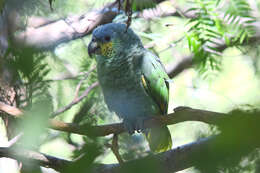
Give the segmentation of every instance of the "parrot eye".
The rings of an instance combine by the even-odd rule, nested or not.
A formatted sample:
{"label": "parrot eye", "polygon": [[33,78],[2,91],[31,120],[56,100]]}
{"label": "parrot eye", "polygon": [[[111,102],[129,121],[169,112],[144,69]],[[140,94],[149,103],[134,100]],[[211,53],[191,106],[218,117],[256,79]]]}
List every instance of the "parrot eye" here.
{"label": "parrot eye", "polygon": [[107,41],[107,42],[111,40],[110,36],[105,36],[105,41]]}
{"label": "parrot eye", "polygon": [[96,42],[98,40],[94,37],[93,36],[91,41],[93,42]]}

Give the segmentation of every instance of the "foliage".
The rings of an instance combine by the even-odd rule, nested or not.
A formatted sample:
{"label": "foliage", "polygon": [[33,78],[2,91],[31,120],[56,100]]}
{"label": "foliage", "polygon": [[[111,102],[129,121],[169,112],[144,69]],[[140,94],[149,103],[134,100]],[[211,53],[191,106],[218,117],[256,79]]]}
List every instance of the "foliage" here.
{"label": "foliage", "polygon": [[[223,80],[214,77],[213,88],[222,94],[232,98],[234,103],[249,102],[256,105],[260,105],[257,93],[259,84],[257,79],[247,78],[251,85],[247,84],[242,74],[231,68],[242,67],[244,75],[251,70],[252,66],[230,66],[236,62],[244,63],[251,60],[247,57],[245,61],[238,58],[231,59],[226,68],[222,63],[227,58],[222,55],[224,48],[237,48],[229,54],[235,54],[241,47],[251,54],[254,47],[249,45],[250,50],[244,44],[249,43],[255,32],[254,24],[256,19],[252,14],[252,10],[246,0],[230,0],[228,4],[226,0],[196,0],[192,2],[192,6],[186,13],[195,13],[191,19],[181,19],[184,24],[186,21],[186,27],[179,29],[183,31],[187,28],[187,32],[180,32],[177,28],[169,29],[166,25],[176,22],[176,17],[159,17],[147,20],[138,18],[138,12],[148,8],[154,8],[157,4],[155,0],[134,0],[129,4],[123,4],[129,18],[134,11],[131,27],[135,29],[146,46],[155,53],[165,62],[186,55],[188,47],[193,54],[193,61],[196,67],[194,71],[190,71],[185,75],[174,79],[174,85],[178,86],[179,81],[193,84],[197,82],[196,86],[202,87],[211,85],[201,79],[201,75],[207,76],[216,71],[219,72],[224,69],[230,68],[235,73],[222,73],[223,76],[229,76]],[[79,159],[74,166],[64,171],[73,172],[90,171],[95,163],[117,161],[111,151],[111,136],[100,138],[88,138],[71,134],[49,131],[39,129],[47,127],[47,121],[54,108],[57,110],[66,106],[78,97],[93,83],[97,81],[96,70],[93,70],[94,61],[88,57],[86,44],[90,38],[86,37],[60,46],[49,52],[41,52],[28,48],[17,48],[10,45],[5,57],[8,66],[15,74],[14,84],[21,88],[21,96],[18,100],[17,106],[24,109],[28,109],[28,117],[20,126],[27,133],[34,129],[36,134],[26,137],[26,142],[30,144],[30,139],[43,141],[38,147],[47,153],[70,159]],[[80,102],[56,118],[61,120],[78,124],[98,125],[112,123],[120,121],[106,107],[100,88],[96,88],[91,92]],[[196,167],[203,172],[239,172],[254,169],[255,164],[259,162],[258,151],[253,151],[249,156],[247,152],[238,155],[231,164],[226,160],[211,167],[206,167],[208,161],[202,160]],[[70,4],[75,1],[64,2],[59,0],[49,0],[49,6],[45,6],[47,1],[43,3],[35,1],[25,1],[21,4],[14,3],[16,0],[11,0],[14,9],[21,5],[20,13],[28,17],[32,14],[50,16],[46,12],[53,8],[52,13],[58,16],[62,14],[59,10],[67,9],[65,15],[71,11],[83,10]],[[217,101],[204,93],[187,92],[182,85],[180,90],[174,90],[174,104],[187,105],[191,102],[197,107],[208,109],[213,107],[215,111],[226,111],[234,107],[224,105],[223,100]],[[187,124],[171,127],[173,133],[174,145],[180,145],[196,139],[198,133],[205,137],[227,130],[226,126],[233,127],[234,122],[229,122],[223,129],[209,128],[209,133],[199,125]],[[119,136],[119,152],[124,160],[136,159],[149,154],[145,141],[141,135],[133,135],[124,134]],[[86,6],[84,8],[92,9],[90,5],[96,4],[96,1],[77,2]],[[186,36],[186,40],[182,39],[175,35],[178,31]],[[51,143],[64,151],[54,151]],[[259,63],[259,56],[255,55],[254,63]],[[186,102],[178,101],[179,97],[186,98]],[[157,171],[156,166],[152,165],[150,171]],[[231,85],[230,79],[240,81]],[[104,6],[107,1],[97,2]],[[38,144],[32,142],[33,148]],[[239,87],[247,87],[244,91]],[[5,2],[0,0],[0,12],[1,10],[1,2]],[[127,18],[121,21],[127,22]],[[228,86],[229,90],[222,86]],[[39,114],[37,118],[32,116]],[[140,167],[140,171],[146,168]],[[66,80],[67,76],[72,77]],[[197,134],[192,136],[192,132]],[[245,90],[249,91],[244,94]],[[50,7],[45,9],[42,7]],[[134,167],[130,169],[138,169]]]}
{"label": "foliage", "polygon": [[[190,28],[186,34],[190,50],[194,53],[194,60],[199,66],[199,72],[206,72],[210,68],[214,70],[220,70],[221,64],[221,60],[220,60],[223,48],[219,46],[222,44],[221,39],[225,39],[226,46],[230,47],[233,46],[239,46],[250,39],[255,33],[254,26],[249,24],[256,22],[255,17],[252,16],[252,10],[246,0],[233,0],[229,1],[229,5],[225,0],[212,1],[208,0],[196,0],[194,4],[195,7],[189,9],[187,12],[191,11],[195,13],[195,18],[189,19],[188,24]],[[224,5],[226,6],[226,9],[222,10]]]}
{"label": "foliage", "polygon": [[132,10],[134,11],[138,11],[149,8],[154,8],[156,6],[156,2],[153,1],[155,0],[133,0],[132,5]]}
{"label": "foliage", "polygon": [[9,49],[6,54],[7,64],[11,69],[15,69],[18,75],[15,80],[17,80],[22,83],[18,85],[20,85],[25,87],[25,95],[23,100],[18,100],[22,103],[21,104],[25,103],[28,107],[32,107],[33,100],[44,100],[44,98],[48,98],[50,100],[48,92],[49,87],[49,83],[44,80],[50,71],[50,69],[47,64],[44,60],[44,54],[30,48],[20,49],[16,49],[12,47],[9,47]]}
{"label": "foliage", "polygon": [[2,11],[4,6],[5,0],[0,0],[0,14]]}
{"label": "foliage", "polygon": [[230,173],[243,172],[256,172],[256,165],[259,160],[259,150],[254,148],[259,144],[259,136],[258,132],[259,126],[258,127],[259,114],[259,110],[237,110],[239,109],[229,112],[227,119],[223,120],[218,123],[218,130],[221,131],[220,135],[216,136],[217,142],[210,144],[210,147],[214,147],[215,150],[211,153],[206,150],[200,154],[208,156],[206,157],[194,158],[196,161],[196,168],[203,172],[226,172]]}

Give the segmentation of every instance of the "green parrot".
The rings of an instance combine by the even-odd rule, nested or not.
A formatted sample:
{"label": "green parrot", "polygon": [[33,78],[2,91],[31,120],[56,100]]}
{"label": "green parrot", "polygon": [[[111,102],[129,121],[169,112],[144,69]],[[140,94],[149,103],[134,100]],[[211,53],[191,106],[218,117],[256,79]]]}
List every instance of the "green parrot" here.
{"label": "green parrot", "polygon": [[88,46],[88,52],[91,58],[94,53],[96,55],[98,79],[102,89],[105,101],[109,109],[115,112],[119,117],[123,119],[123,124],[130,134],[141,131],[145,136],[149,144],[151,151],[156,152],[162,152],[170,149],[172,145],[172,141],[169,129],[165,126],[148,129],[144,129],[143,125],[144,120],[150,116],[154,116],[162,114],[167,114],[169,97],[169,78],[159,58],[143,47],[140,38],[135,34],[131,28],[127,29],[125,24],[115,23],[110,23],[97,27],[93,32],[91,41]]}

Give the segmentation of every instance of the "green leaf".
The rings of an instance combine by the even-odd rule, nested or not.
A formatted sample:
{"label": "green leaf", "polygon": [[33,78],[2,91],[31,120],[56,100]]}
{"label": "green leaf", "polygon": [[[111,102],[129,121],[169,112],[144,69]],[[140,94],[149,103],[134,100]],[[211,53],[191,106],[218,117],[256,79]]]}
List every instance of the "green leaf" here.
{"label": "green leaf", "polygon": [[132,10],[135,11],[139,11],[150,8],[154,8],[156,6],[156,2],[153,0],[133,0],[132,3]]}

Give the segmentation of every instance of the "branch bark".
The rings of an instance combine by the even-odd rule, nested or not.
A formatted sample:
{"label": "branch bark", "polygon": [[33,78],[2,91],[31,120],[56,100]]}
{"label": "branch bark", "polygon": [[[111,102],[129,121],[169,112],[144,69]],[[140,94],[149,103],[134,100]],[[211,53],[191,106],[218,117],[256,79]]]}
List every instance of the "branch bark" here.
{"label": "branch bark", "polygon": [[193,64],[192,62],[193,56],[191,55],[189,56],[184,57],[181,61],[177,62],[173,62],[169,64],[165,67],[167,73],[170,78],[173,78],[182,72],[186,69],[187,69],[191,68]]}
{"label": "branch bark", "polygon": [[[149,156],[134,160],[117,164],[99,164],[93,172],[104,173],[118,173],[125,169],[136,166],[139,164],[145,164],[141,167],[147,168],[151,167],[150,162],[146,162],[146,160],[151,161],[155,161],[156,165],[162,168],[160,172],[173,172],[185,169],[192,166],[192,159],[198,155],[203,151],[208,149],[210,144],[213,143],[215,138],[206,138],[195,142],[181,146],[163,153],[160,153],[152,156]],[[19,161],[23,162],[25,164],[37,164],[44,167],[52,168],[58,171],[61,171],[68,166],[72,165],[74,162],[51,156],[35,151],[14,148],[0,147],[0,157],[5,157],[12,158]]]}
{"label": "branch bark", "polygon": [[[167,173],[180,171],[187,168],[194,166],[201,168],[203,167],[216,169],[221,163],[231,159],[240,158],[252,151],[256,148],[260,146],[258,130],[252,133],[253,137],[248,137],[247,133],[242,133],[246,129],[239,123],[233,126],[229,126],[228,130],[219,135],[201,139],[195,142],[190,143],[162,153],[152,155],[118,164],[98,164],[95,166],[94,173],[116,173],[129,172],[130,169],[137,173],[143,173],[144,169],[149,172],[158,173],[163,172]],[[27,163],[35,163],[45,167],[49,167],[61,171],[65,169],[73,164],[77,163],[73,161],[69,161],[46,155],[38,152],[20,149],[18,150],[10,148],[0,148],[0,157],[8,157]],[[257,122],[250,121],[249,125],[255,130],[259,129],[259,127],[256,129]],[[247,132],[253,132],[247,126]],[[240,123],[248,123],[249,121],[243,121]],[[235,132],[241,133],[238,135],[234,135]],[[229,120],[227,124],[231,123]],[[252,120],[254,120],[254,116]]]}
{"label": "branch bark", "polygon": [[[32,17],[28,22],[28,26],[25,31],[13,36],[12,40],[14,44],[20,47],[31,47],[35,48],[39,50],[51,50],[60,44],[68,42],[75,39],[81,38],[89,34],[99,25],[110,23],[115,18],[118,13],[118,5],[116,1],[107,5],[101,10],[95,10],[82,15],[77,15],[54,21],[38,17]],[[149,19],[157,17],[174,16],[180,16],[176,10],[171,10],[166,11],[161,9],[158,6],[157,8],[144,10],[143,12],[138,13],[138,17]],[[165,0],[156,0],[157,4]]]}
{"label": "branch bark", "polygon": [[[149,169],[151,161],[156,164],[151,167],[156,166],[160,167],[161,171],[159,172],[174,172],[179,171],[192,166],[193,164],[193,158],[198,156],[204,151],[210,148],[210,145],[215,142],[216,139],[214,138],[207,138],[188,144],[181,146],[163,153],[156,154],[151,157],[149,154],[149,156],[134,160],[118,164],[99,164],[93,172],[104,173],[118,173],[126,169],[140,165],[144,168],[148,168]],[[0,147],[0,157],[5,157],[12,158],[19,161],[23,162],[25,164],[37,164],[44,167],[52,168],[58,171],[62,171],[68,166],[72,165],[74,162],[55,157],[41,153],[40,152],[23,149]],[[139,172],[143,172],[143,170],[139,170]]]}
{"label": "branch bark", "polygon": [[[124,172],[124,170],[130,169],[134,167],[143,168],[149,169],[150,168],[153,173],[156,172],[160,173],[158,172],[170,173],[180,171],[195,165],[193,159],[199,156],[202,157],[201,153],[205,153],[205,151],[209,149],[211,145],[215,142],[215,138],[214,137],[212,138],[207,138],[181,146],[171,150],[151,156],[143,157],[143,158],[130,161],[126,162],[122,165],[123,164],[113,164],[101,165],[97,168],[96,172],[103,173],[117,173]],[[144,171],[135,169],[136,173],[140,173]],[[159,171],[154,171],[157,170]]]}
{"label": "branch bark", "polygon": [[[95,27],[102,24],[109,23],[116,17],[118,5],[115,0],[115,2],[105,6],[102,10],[98,10],[90,12],[80,16],[69,17],[65,19],[61,19],[56,21],[51,21],[37,27],[29,27],[23,32],[13,37],[13,42],[21,46],[33,47],[40,50],[49,50],[54,48],[58,45],[87,35],[91,33]],[[154,9],[149,9],[145,10],[137,15],[137,17],[142,17],[146,19],[150,19],[156,17],[173,16],[177,16],[189,18],[193,18],[196,17],[194,13],[188,12],[177,8],[176,10],[168,9],[168,11],[163,10],[158,6]],[[186,69],[191,68],[193,64],[192,60],[193,56],[191,55],[186,57],[181,61],[172,63],[166,67],[169,76],[173,78]],[[257,34],[248,41],[243,44],[250,44],[254,43],[260,39],[260,24],[255,22],[254,26],[256,27]],[[220,51],[224,51],[228,47],[223,40],[219,45],[215,45],[216,50]],[[158,3],[162,2],[164,0],[160,0],[155,2]]]}
{"label": "branch bark", "polygon": [[93,29],[102,24],[110,23],[114,18],[117,14],[117,10],[114,7],[114,2],[110,5],[106,6],[101,10],[92,11],[87,13],[83,15],[70,17],[51,22],[35,28],[33,27],[28,27],[25,31],[18,34],[13,37],[13,43],[21,47],[32,47],[36,49],[43,50],[50,50],[54,48],[58,45],[75,39],[80,38],[91,33]]}
{"label": "branch bark", "polygon": [[[65,43],[71,40],[77,39],[87,35],[91,33],[95,27],[102,24],[109,23],[116,17],[118,10],[117,11],[118,5],[115,0],[115,2],[105,6],[103,9],[89,12],[83,15],[79,16],[69,17],[65,19],[61,19],[56,21],[51,21],[37,27],[28,27],[25,31],[18,34],[13,37],[13,42],[17,45],[35,48],[41,50],[49,50],[54,48],[61,43]],[[141,17],[146,19],[150,19],[155,17],[174,16],[184,17],[188,18],[192,18],[196,17],[194,13],[189,12],[176,8],[176,10],[168,9],[166,11],[161,9],[159,4],[155,9],[147,9],[137,15],[137,17]],[[175,62],[168,65],[166,69],[167,69],[168,75],[172,78],[176,76],[184,70],[192,67],[193,63],[192,61],[193,57],[192,55],[185,57],[185,58],[179,62]],[[260,32],[259,34],[260,26],[258,22],[253,25],[256,27],[257,34],[248,41],[243,44],[250,44],[254,43],[260,39]],[[220,51],[224,51],[228,46],[222,40],[219,45],[215,45],[216,50]],[[164,0],[159,0],[161,1],[156,1],[157,4]]]}
{"label": "branch bark", "polygon": [[59,171],[60,170],[73,162],[66,160],[58,158],[44,154],[34,151],[23,149],[17,149],[10,147],[0,147],[0,157],[6,157],[14,159],[22,162],[26,164],[38,164],[41,166],[52,168]]}
{"label": "branch bark", "polygon": [[[225,120],[228,114],[215,112],[205,110],[195,109],[187,107],[179,107],[174,110],[174,112],[168,115],[152,116],[148,118],[144,121],[144,127],[147,128],[176,124],[181,122],[190,121],[198,121],[210,124],[214,124],[216,125],[221,121]],[[49,119],[49,126],[51,129],[68,132],[82,135],[91,136],[104,136],[112,134],[119,134],[127,131],[124,127],[123,123],[117,123],[105,125],[100,125],[96,126],[90,125],[79,125],[72,123],[67,123],[53,119]],[[21,118],[23,117],[23,111],[19,109],[5,104],[0,102],[1,104],[0,110],[5,112],[13,116]],[[4,108],[8,106],[8,109]]]}
{"label": "branch bark", "polygon": [[[176,148],[163,153],[156,154],[119,164],[99,164],[96,168],[94,172],[103,173],[117,173],[134,168],[135,172],[142,172],[143,170],[138,168],[150,169],[156,172],[174,172],[182,170],[192,166],[196,166],[201,167],[210,165],[217,168],[220,163],[224,160],[227,160],[241,158],[258,147],[260,147],[259,121],[260,121],[259,111],[249,112],[234,111],[228,114],[214,112],[184,107],[180,107],[174,110],[176,112],[165,116],[157,116],[147,119],[144,123],[144,127],[152,127],[173,124],[180,122],[195,120],[211,124],[217,124],[221,132],[222,133],[214,137],[207,138],[185,145]],[[12,148],[0,148],[0,156],[5,157],[9,157],[26,162],[36,161],[40,165],[60,170],[69,164],[77,164],[73,162],[60,159],[39,153],[35,152],[19,150],[12,150]],[[50,120],[51,126],[54,129],[91,136],[104,136],[112,133],[117,134],[125,131],[121,123],[101,126],[90,126],[86,127],[63,123],[62,121],[60,125],[54,122],[57,120]],[[20,112],[18,111],[11,111],[11,113],[16,112]],[[21,117],[21,115],[16,115],[17,117]]]}

